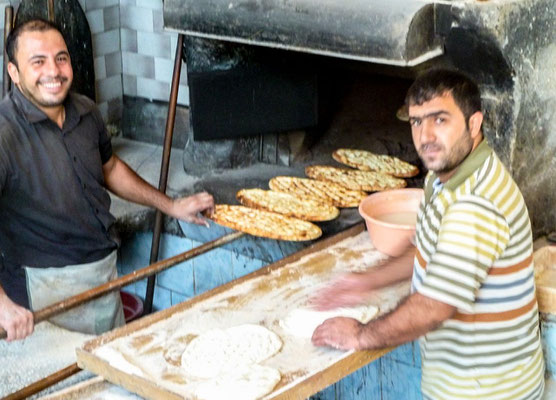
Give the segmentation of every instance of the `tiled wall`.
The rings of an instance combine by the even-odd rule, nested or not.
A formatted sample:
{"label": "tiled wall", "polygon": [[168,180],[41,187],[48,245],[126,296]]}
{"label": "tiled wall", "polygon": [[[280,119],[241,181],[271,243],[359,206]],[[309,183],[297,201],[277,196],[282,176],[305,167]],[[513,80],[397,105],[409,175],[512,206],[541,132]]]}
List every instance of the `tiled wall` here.
{"label": "tiled wall", "polygon": [[[236,251],[221,248],[217,248],[205,254],[179,264],[157,275],[156,288],[154,292],[153,307],[156,310],[164,309],[259,269],[265,264],[262,260],[243,255]],[[118,264],[118,273],[122,276],[149,265],[152,232],[138,232],[129,240],[123,242],[119,251]],[[159,251],[159,259],[166,259],[201,245],[202,243],[186,238],[168,234],[163,234]],[[144,298],[146,291],[146,279],[127,286],[125,290]]]}
{"label": "tiled wall", "polygon": [[[177,40],[177,34],[163,31],[163,0],[78,0],[86,14],[92,35],[96,84],[97,102],[105,119],[110,122],[117,122],[121,119],[123,96],[141,97],[145,99],[168,102]],[[188,105],[189,101],[185,63],[182,68],[178,101],[179,105]],[[1,29],[4,29],[4,10],[7,5],[12,5],[16,10],[20,0],[0,0]]]}

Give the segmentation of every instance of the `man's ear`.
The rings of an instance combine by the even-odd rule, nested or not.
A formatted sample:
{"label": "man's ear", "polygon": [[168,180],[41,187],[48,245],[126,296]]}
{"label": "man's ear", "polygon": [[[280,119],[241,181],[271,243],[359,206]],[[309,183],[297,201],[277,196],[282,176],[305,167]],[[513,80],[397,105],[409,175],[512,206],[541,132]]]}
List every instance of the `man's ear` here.
{"label": "man's ear", "polygon": [[472,138],[474,138],[481,132],[481,128],[483,120],[483,116],[482,112],[478,111],[477,110],[469,119],[469,131],[471,135]]}
{"label": "man's ear", "polygon": [[14,63],[10,62],[9,62],[7,66],[7,69],[11,79],[14,84],[18,84],[19,82],[19,72],[17,67]]}

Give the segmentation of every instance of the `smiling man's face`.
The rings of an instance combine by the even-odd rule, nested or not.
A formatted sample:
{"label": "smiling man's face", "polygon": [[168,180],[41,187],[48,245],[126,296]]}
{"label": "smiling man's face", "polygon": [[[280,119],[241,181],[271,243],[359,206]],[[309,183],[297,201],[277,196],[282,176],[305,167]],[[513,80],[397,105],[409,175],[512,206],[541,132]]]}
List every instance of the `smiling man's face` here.
{"label": "smiling man's face", "polygon": [[44,31],[24,31],[18,39],[15,57],[17,65],[10,63],[9,70],[12,81],[29,100],[43,111],[61,106],[67,96],[73,80],[73,72],[69,53],[63,37],[58,31],[52,29]]}
{"label": "smiling man's face", "polygon": [[[451,176],[457,168],[480,141],[476,138],[475,120],[477,113],[470,118],[470,125],[466,124],[465,117],[461,110],[455,102],[451,93],[447,92],[419,105],[409,105],[409,120],[415,147],[426,168],[435,172],[442,178]],[[482,122],[482,114],[479,121]]]}

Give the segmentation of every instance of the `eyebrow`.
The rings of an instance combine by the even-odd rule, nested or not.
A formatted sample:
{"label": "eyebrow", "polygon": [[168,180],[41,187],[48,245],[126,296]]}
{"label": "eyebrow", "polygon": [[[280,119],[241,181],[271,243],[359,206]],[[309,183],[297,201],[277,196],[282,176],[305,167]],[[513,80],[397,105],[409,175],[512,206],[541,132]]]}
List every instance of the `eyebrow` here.
{"label": "eyebrow", "polygon": [[448,111],[444,110],[440,110],[438,111],[437,111],[426,114],[419,116],[409,116],[409,120],[413,120],[420,119],[420,120],[432,117],[437,117],[444,114],[449,115],[451,114]]}
{"label": "eyebrow", "polygon": [[[47,58],[47,56],[43,54],[35,54],[37,55],[32,55],[29,59],[29,60],[38,59]],[[55,55],[55,57],[57,57],[61,55],[67,55],[69,58],[69,52],[65,50],[62,50]]]}

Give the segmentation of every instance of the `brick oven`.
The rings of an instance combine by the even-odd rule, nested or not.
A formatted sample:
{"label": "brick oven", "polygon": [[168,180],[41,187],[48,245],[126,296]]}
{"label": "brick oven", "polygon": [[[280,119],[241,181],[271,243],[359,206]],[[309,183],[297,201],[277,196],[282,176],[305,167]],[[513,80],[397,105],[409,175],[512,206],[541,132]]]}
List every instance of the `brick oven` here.
{"label": "brick oven", "polygon": [[556,8],[553,0],[479,1],[437,1],[419,0],[318,2],[310,0],[165,0],[163,13],[165,29],[185,34],[183,56],[187,63],[187,75],[190,94],[190,126],[185,143],[184,166],[187,172],[199,176],[209,171],[245,167],[259,162],[294,167],[317,161],[326,161],[329,150],[338,145],[356,147],[393,154],[412,162],[418,162],[408,134],[409,128],[395,120],[394,116],[413,77],[421,70],[436,66],[456,68],[474,77],[480,85],[486,114],[485,135],[522,188],[530,210],[536,235],[550,232],[556,225],[556,215],[554,211],[556,126]]}

